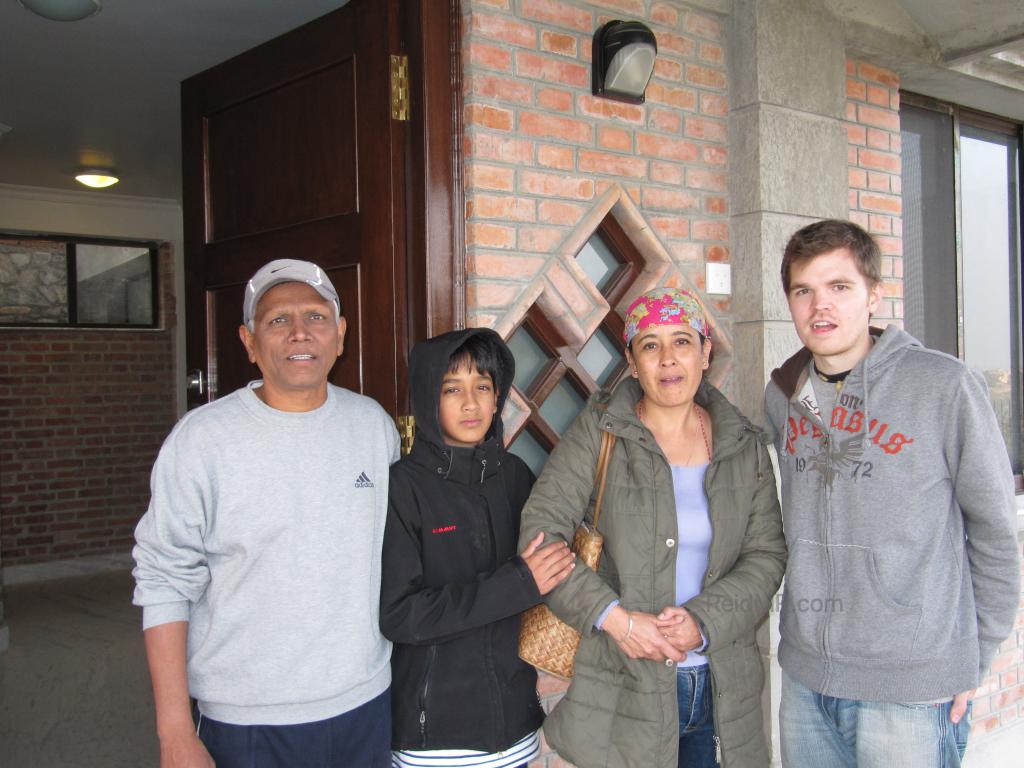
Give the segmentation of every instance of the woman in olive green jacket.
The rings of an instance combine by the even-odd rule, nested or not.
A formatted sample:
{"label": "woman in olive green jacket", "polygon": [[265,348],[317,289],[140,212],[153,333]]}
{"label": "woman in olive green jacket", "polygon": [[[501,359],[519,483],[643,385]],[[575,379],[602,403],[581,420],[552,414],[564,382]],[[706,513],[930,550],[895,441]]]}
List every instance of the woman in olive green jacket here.
{"label": "woman in olive green jacket", "polygon": [[[702,307],[686,292],[662,289],[643,295],[630,307],[625,334],[631,375],[610,392],[596,393],[554,450],[523,511],[520,541],[530,541],[539,532],[568,541],[589,511],[602,430],[618,437],[610,460],[599,528],[606,541],[598,573],[581,566],[545,599],[555,613],[582,633],[572,684],[543,725],[546,739],[563,758],[582,768],[668,768],[719,763],[727,768],[761,767],[769,764],[761,703],[763,670],[754,630],[766,615],[784,573],[786,551],[773,471],[761,434],[703,377],[711,345]],[[703,477],[704,496],[682,493],[678,473],[696,469]],[[688,539],[701,539],[699,517],[710,531],[694,549]],[[711,684],[683,690],[695,674]],[[711,689],[703,706],[693,700],[702,686]],[[705,754],[704,732],[713,741],[712,758]],[[700,708],[709,716],[707,725],[697,722]]]}

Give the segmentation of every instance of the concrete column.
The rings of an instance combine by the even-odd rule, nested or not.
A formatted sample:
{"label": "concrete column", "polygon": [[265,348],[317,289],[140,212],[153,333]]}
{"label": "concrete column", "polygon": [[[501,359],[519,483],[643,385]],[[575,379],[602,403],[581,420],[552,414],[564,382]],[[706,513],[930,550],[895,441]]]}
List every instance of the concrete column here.
{"label": "concrete column", "polygon": [[736,0],[731,20],[730,198],[732,207],[734,286],[733,304],[740,407],[754,419],[760,421],[763,386],[771,370],[795,350],[797,343],[778,278],[783,245],[794,230],[816,219],[848,216],[847,141],[845,127],[845,55],[841,26],[819,0]]}
{"label": "concrete column", "polygon": [[[756,422],[763,422],[763,389],[771,370],[798,349],[799,343],[791,322],[779,275],[783,247],[794,230],[819,218],[846,218],[848,205],[847,144],[845,125],[845,53],[841,26],[819,0],[735,0],[731,18],[730,63],[730,192],[733,241],[733,307],[738,406]],[[780,671],[777,664],[778,614],[775,609],[758,635],[769,680],[765,696],[766,726],[773,747],[773,765],[779,765],[777,722]]]}

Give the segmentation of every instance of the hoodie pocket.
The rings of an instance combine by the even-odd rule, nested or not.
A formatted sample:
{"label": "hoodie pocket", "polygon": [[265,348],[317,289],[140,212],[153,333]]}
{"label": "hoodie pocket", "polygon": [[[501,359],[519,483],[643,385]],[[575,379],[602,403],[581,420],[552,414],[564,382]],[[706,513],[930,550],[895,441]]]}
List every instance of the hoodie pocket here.
{"label": "hoodie pocket", "polygon": [[829,549],[833,560],[834,597],[829,608],[830,616],[826,644],[832,658],[902,661],[912,658],[922,614],[921,606],[905,604],[895,600],[880,578],[875,553],[871,548],[852,546],[834,546]]}
{"label": "hoodie pocket", "polygon": [[827,584],[827,569],[824,546],[815,542],[799,539],[790,546],[780,622],[780,631],[787,640],[808,651],[820,652],[823,611],[819,608],[825,604]]}

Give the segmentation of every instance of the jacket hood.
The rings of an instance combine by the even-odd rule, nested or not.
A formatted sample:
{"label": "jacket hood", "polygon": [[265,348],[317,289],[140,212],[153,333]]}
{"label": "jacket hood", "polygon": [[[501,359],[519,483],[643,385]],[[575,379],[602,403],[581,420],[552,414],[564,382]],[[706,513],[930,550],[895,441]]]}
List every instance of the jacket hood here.
{"label": "jacket hood", "polygon": [[[921,347],[922,345],[912,336],[896,326],[890,325],[885,330],[872,326],[869,331],[874,343],[863,363],[866,374],[871,374],[888,367],[894,360],[897,354],[908,347]],[[799,389],[808,365],[813,358],[809,349],[804,347],[771,373],[771,379],[783,393],[790,400]]]}
{"label": "jacket hood", "polygon": [[484,337],[492,343],[498,361],[495,384],[498,394],[496,411],[485,441],[494,440],[499,446],[503,445],[503,429],[501,414],[514,378],[515,370],[514,358],[501,338],[495,331],[485,328],[467,328],[446,333],[417,343],[411,351],[409,370],[409,387],[416,426],[416,441],[425,440],[440,448],[450,450],[444,441],[439,422],[438,409],[442,381],[448,370],[450,357],[461,345],[474,336]]}

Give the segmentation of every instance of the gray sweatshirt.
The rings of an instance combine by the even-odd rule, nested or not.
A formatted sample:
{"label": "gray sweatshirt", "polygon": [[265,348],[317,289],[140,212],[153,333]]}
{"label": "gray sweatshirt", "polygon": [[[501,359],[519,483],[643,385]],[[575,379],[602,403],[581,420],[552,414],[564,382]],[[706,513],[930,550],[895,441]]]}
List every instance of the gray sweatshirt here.
{"label": "gray sweatshirt", "polygon": [[330,385],[326,403],[312,412],[286,413],[267,406],[251,390],[257,382],[187,414],[167,437],[152,471],[152,502],[136,528],[134,604],[142,606],[144,628],[175,621],[189,621],[187,660],[189,687],[202,712],[213,719],[241,725],[303,723],[329,718],[358,707],[383,692],[390,683],[390,643],[381,636],[378,627],[381,548],[388,492],[389,465],[398,458],[398,436],[390,417],[375,401]]}
{"label": "gray sweatshirt", "polygon": [[818,408],[809,378],[811,355],[805,348],[773,373],[765,394],[766,415],[779,455],[785,532],[789,549],[781,622],[780,664],[790,676],[822,694],[853,699],[904,702],[935,700],[974,688],[1012,627],[1020,594],[1016,515],[1012,471],[983,380],[955,358],[926,348],[892,325],[876,339],[870,354],[848,375],[830,413]]}

